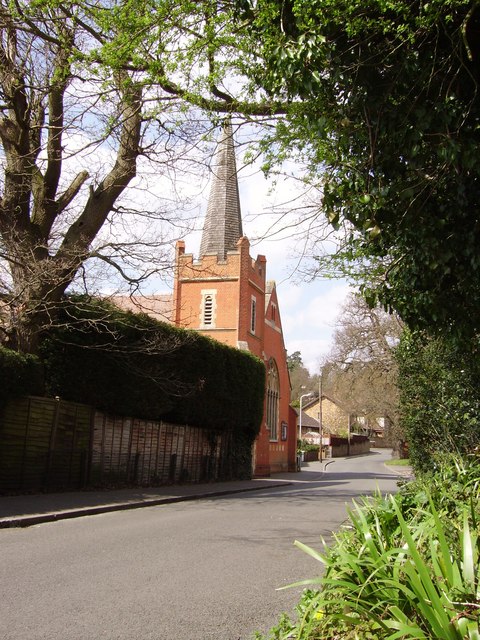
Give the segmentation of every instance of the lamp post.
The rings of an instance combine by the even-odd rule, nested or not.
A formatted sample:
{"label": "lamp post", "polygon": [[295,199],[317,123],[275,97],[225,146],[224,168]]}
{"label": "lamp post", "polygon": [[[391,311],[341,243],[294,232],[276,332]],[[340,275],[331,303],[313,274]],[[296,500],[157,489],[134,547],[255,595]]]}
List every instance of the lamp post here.
{"label": "lamp post", "polygon": [[301,444],[302,436],[302,409],[303,399],[306,397],[311,397],[312,393],[310,391],[309,393],[303,394],[300,397],[300,405],[299,424],[299,428],[298,439]]}
{"label": "lamp post", "polygon": [[323,460],[323,423],[322,406],[322,402],[323,386],[322,381],[323,375],[323,371],[321,368],[320,372],[319,383],[319,430],[320,440],[319,461],[322,462]]}
{"label": "lamp post", "polygon": [[349,412],[348,417],[348,432],[347,456],[350,456],[351,438],[351,415]]}

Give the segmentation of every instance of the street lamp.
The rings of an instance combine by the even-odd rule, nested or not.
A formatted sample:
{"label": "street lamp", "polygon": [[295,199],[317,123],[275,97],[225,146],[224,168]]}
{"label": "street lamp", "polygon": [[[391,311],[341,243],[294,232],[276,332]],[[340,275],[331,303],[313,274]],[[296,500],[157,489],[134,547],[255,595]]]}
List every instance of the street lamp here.
{"label": "street lamp", "polygon": [[319,430],[320,440],[319,461],[322,462],[323,460],[323,421],[322,406],[323,384],[323,369],[320,370],[319,385]]}
{"label": "street lamp", "polygon": [[306,397],[311,397],[313,394],[310,392],[300,396],[300,404],[299,425],[299,430],[298,439],[300,443],[302,439],[302,407],[303,399]]}

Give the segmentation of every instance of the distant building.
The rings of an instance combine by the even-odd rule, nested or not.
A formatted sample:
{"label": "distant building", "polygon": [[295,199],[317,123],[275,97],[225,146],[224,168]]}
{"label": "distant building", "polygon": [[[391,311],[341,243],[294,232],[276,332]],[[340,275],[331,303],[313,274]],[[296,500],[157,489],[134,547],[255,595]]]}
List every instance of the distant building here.
{"label": "distant building", "polygon": [[[368,436],[372,438],[383,438],[386,423],[388,419],[384,418],[380,418],[370,419],[365,416],[349,412],[342,404],[329,395],[322,394],[322,431],[324,435],[345,435],[349,432]],[[310,431],[319,430],[319,399],[318,396],[303,406],[303,412],[309,417],[317,422],[317,429],[312,423]]]}
{"label": "distant building", "polygon": [[[302,409],[302,415],[301,426],[300,423],[300,410],[296,410],[297,414],[297,437],[303,440],[309,441],[310,444],[319,444],[320,435],[319,432],[319,421],[304,409]],[[318,442],[312,442],[312,434],[316,434]]]}
{"label": "distant building", "polygon": [[[328,395],[322,394],[322,431],[324,435],[330,434],[343,435],[347,433],[349,428],[349,420],[350,414],[340,403]],[[306,403],[303,408],[305,414],[317,421],[317,428],[319,428],[319,419],[320,415],[319,408],[319,400],[318,397]]]}

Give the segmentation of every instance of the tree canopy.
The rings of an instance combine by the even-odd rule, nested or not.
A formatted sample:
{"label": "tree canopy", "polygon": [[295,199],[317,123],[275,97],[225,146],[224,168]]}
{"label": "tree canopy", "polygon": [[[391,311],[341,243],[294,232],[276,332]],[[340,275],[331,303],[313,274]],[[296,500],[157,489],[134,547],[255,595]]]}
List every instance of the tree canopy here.
{"label": "tree canopy", "polygon": [[351,294],[345,303],[337,320],[332,349],[328,356],[328,364],[323,368],[326,372],[326,383],[330,391],[337,400],[352,413],[365,417],[373,424],[380,418],[386,419],[386,434],[392,442],[402,439],[398,425],[399,420],[398,369],[395,354],[404,327],[395,314],[387,314],[380,308],[371,309],[361,296]]}
{"label": "tree canopy", "polygon": [[336,258],[356,273],[367,300],[397,311],[410,326],[433,328],[463,337],[474,336],[480,305],[480,273],[479,166],[476,160],[479,137],[480,8],[474,0],[307,0],[93,0],[16,0],[0,0],[0,161],[3,167],[0,207],[1,293],[8,309],[3,341],[26,351],[34,350],[39,327],[49,323],[59,299],[73,283],[86,283],[90,265],[96,261],[137,286],[139,264],[145,265],[144,274],[155,272],[165,237],[151,238],[151,221],[131,227],[132,214],[165,218],[165,210],[148,211],[128,200],[127,190],[137,183],[146,166],[159,177],[182,168],[191,149],[220,114],[241,114],[245,119],[281,116],[258,143],[267,154],[264,170],[288,157],[303,157],[311,172],[304,178],[319,189],[318,218],[347,229],[345,247]]}
{"label": "tree canopy", "polygon": [[321,209],[332,225],[347,224],[347,242],[339,259],[360,266],[368,281],[359,281],[368,299],[396,310],[410,326],[433,328],[468,337],[476,332],[480,303],[480,269],[479,166],[477,159],[480,136],[480,8],[474,0],[433,0],[427,3],[409,0],[243,0],[237,3],[242,20],[250,20],[260,62],[252,67],[251,74],[273,97],[289,102],[288,120],[279,124],[277,135],[285,153],[294,149],[305,154],[322,193]]}
{"label": "tree canopy", "polygon": [[[212,125],[207,115],[236,111],[260,115],[276,111],[267,97],[245,104],[239,91],[235,100],[220,82],[231,75],[228,51],[240,47],[244,37],[226,28],[231,12],[227,4],[218,13],[211,1],[197,3],[168,0],[65,0],[0,0],[0,269],[0,294],[2,298],[2,342],[23,351],[36,351],[41,330],[53,321],[60,301],[73,282],[83,291],[92,280],[97,293],[101,277],[110,285],[121,277],[135,287],[166,264],[162,249],[170,239],[165,228],[169,220],[174,228],[180,226],[179,210],[161,201],[163,181],[171,174],[177,180],[188,167],[201,165],[202,157],[196,146]],[[141,188],[147,176],[157,204],[144,204]],[[98,267],[92,278],[92,265]],[[136,194],[127,195],[134,186]]]}

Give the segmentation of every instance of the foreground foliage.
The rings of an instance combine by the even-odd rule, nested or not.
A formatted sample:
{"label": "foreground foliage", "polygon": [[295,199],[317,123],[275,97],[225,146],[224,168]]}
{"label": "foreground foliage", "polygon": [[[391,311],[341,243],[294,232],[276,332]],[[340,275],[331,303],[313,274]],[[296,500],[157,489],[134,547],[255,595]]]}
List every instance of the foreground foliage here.
{"label": "foreground foliage", "polygon": [[368,638],[372,640],[421,639],[479,640],[480,600],[480,463],[476,458],[465,460],[451,458],[443,462],[435,473],[403,486],[397,495],[364,500],[350,509],[348,524],[336,535],[334,544],[321,553],[296,541],[297,546],[325,566],[324,576],[303,582],[318,588],[306,590],[297,608],[297,621],[284,616],[268,636],[269,640],[352,640]]}
{"label": "foreground foliage", "polygon": [[405,331],[396,352],[399,370],[398,381],[400,393],[401,426],[409,443],[409,453],[412,464],[416,471],[426,471],[434,467],[439,452],[456,452],[460,455],[468,454],[480,445],[480,361],[478,348],[473,344],[467,349],[444,337],[430,338],[423,334],[415,334]]}

